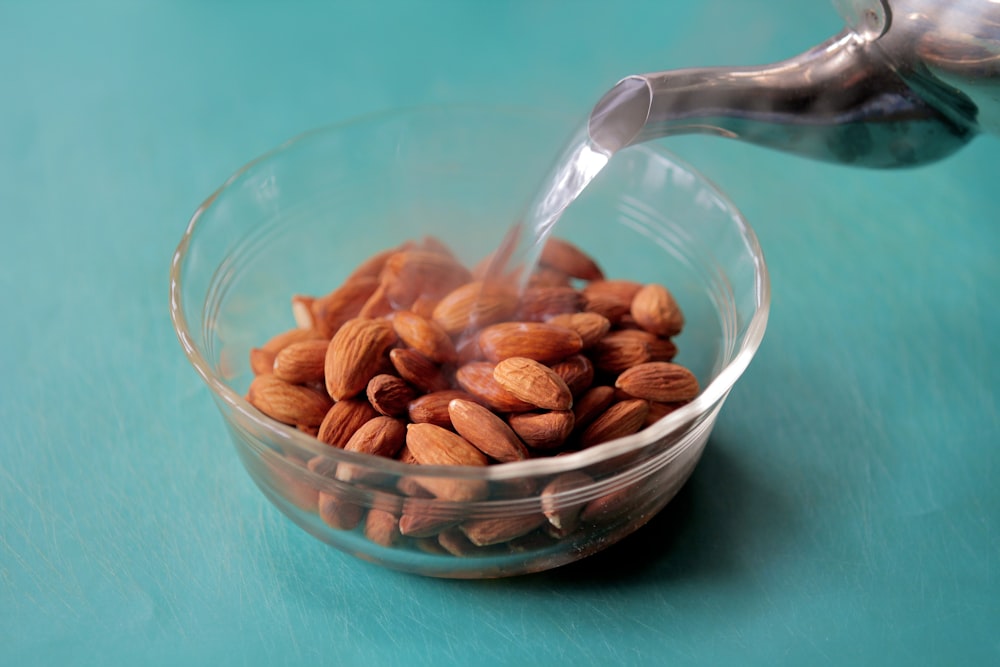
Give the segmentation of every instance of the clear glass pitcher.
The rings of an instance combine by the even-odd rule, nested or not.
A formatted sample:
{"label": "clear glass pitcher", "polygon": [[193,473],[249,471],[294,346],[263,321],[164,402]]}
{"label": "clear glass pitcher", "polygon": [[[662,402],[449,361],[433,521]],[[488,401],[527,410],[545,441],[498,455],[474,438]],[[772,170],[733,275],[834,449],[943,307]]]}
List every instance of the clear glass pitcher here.
{"label": "clear glass pitcher", "polygon": [[892,168],[920,165],[940,159],[959,149],[980,133],[1000,134],[1000,0],[834,0],[847,25],[841,33],[792,59],[760,67],[682,69],[628,76],[616,84],[595,106],[589,121],[591,140],[610,153],[628,145],[675,134],[711,133],[810,157],[857,166]]}

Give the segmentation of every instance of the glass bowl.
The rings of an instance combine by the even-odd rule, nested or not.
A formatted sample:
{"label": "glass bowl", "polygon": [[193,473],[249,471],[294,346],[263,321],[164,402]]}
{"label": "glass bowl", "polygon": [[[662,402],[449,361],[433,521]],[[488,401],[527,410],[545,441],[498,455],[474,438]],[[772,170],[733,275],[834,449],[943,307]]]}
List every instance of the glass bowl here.
{"label": "glass bowl", "polygon": [[608,277],[660,283],[670,288],[686,317],[676,360],[696,374],[702,391],[695,399],[637,433],[572,453],[480,467],[419,465],[331,447],[300,430],[268,419],[245,400],[252,378],[249,351],[277,333],[295,326],[290,307],[292,294],[324,294],[335,288],[363,259],[403,241],[434,235],[470,264],[494,250],[530,200],[575,128],[564,119],[530,111],[464,108],[406,110],[370,116],[301,135],[240,169],[196,211],[174,255],[170,278],[170,306],[174,326],[187,357],[209,387],[244,467],[268,499],[292,520],[320,540],[363,559],[395,569],[436,577],[484,578],[516,575],[553,568],[602,550],[641,527],[670,501],[695,469],[725,399],[758,348],[766,326],[770,287],[762,252],[752,230],[730,201],[704,178],[657,145],[640,145],[621,151],[561,219],[555,233],[594,256]]}

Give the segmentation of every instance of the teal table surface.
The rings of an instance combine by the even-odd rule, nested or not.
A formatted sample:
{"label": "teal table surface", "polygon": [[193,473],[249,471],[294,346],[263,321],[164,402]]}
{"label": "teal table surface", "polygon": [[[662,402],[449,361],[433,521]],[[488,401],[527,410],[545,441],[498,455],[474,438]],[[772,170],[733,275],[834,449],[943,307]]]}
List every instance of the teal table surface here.
{"label": "teal table surface", "polygon": [[699,468],[677,498],[645,528],[605,553],[549,573],[489,582],[441,581],[387,571],[326,547],[293,525],[262,497],[238,462],[204,384],[184,358],[168,319],[168,267],[174,249],[195,207],[240,165],[303,130],[379,110],[418,104],[463,102],[531,106],[583,116],[606,89],[625,74],[688,66],[763,63],[793,55],[841,30],[841,20],[826,0],[345,2],[288,3],[118,2],[65,3],[0,0],[0,590],[0,665],[887,665],[1000,665],[1000,492],[998,486],[1000,354],[1000,139],[983,137],[941,163],[906,171],[876,172],[810,161],[712,136],[677,138],[670,147],[725,189],[758,232],[772,271],[773,305],[765,343],[728,400]]}

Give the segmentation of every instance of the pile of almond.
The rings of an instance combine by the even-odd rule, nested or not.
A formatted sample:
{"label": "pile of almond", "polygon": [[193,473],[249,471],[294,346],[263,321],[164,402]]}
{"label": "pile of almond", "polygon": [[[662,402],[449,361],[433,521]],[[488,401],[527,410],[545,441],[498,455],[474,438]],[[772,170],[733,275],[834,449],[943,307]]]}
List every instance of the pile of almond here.
{"label": "pile of almond", "polygon": [[484,281],[489,258],[470,270],[440,240],[430,237],[383,251],[360,264],[339,287],[321,297],[293,296],[292,310],[297,326],[272,338],[249,354],[254,377],[246,398],[269,417],[311,434],[328,445],[417,464],[482,466],[578,450],[638,431],[697,396],[699,384],[689,369],[671,362],[678,350],[671,339],[683,329],[684,317],[671,293],[662,285],[607,279],[595,260],[567,241],[550,238],[526,289],[518,294],[511,285]]}

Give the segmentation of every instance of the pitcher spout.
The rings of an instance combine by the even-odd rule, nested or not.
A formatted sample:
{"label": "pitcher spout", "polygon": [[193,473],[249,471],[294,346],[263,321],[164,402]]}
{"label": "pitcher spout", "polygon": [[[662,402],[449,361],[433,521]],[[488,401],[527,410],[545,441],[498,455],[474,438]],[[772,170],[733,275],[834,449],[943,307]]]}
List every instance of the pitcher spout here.
{"label": "pitcher spout", "polygon": [[685,69],[629,76],[617,83],[596,105],[588,121],[592,141],[611,153],[633,144],[678,134],[709,133],[822,160],[865,167],[888,168],[911,166],[937,161],[964,146],[977,132],[974,115],[967,115],[960,105],[944,108],[929,103],[903,80],[898,71],[871,49],[871,42],[849,30],[792,59],[761,67]]}

